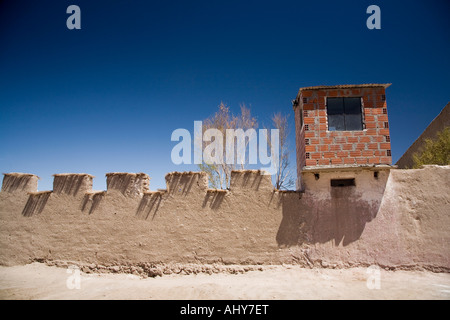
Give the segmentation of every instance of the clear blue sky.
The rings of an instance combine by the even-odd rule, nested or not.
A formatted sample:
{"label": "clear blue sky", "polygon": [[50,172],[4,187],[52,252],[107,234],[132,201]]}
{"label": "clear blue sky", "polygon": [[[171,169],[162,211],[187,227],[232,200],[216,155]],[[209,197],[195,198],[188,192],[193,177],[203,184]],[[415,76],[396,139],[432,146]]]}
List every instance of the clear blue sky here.
{"label": "clear blue sky", "polygon": [[[224,102],[237,112],[241,103],[246,103],[261,123],[269,123],[270,114],[279,111],[289,114],[294,135],[292,101],[301,86],[371,83],[393,83],[387,91],[393,158],[394,163],[450,100],[450,0],[414,1],[194,1],[86,1],[82,0],[34,1],[7,0],[0,3],[0,172],[29,172],[40,176],[39,190],[52,190],[52,173],[85,172],[96,176],[94,189],[105,189],[105,172],[147,172],[152,177],[150,189],[165,188],[164,175],[171,171],[196,170],[195,166],[171,164],[170,152],[175,143],[170,141],[172,130],[186,128],[193,132],[193,121],[203,119],[214,113],[219,103]],[[81,30],[68,30],[66,26],[66,7],[76,3],[81,9]],[[374,3],[381,8],[381,30],[368,30],[366,8]],[[295,153],[294,139],[290,146]]]}

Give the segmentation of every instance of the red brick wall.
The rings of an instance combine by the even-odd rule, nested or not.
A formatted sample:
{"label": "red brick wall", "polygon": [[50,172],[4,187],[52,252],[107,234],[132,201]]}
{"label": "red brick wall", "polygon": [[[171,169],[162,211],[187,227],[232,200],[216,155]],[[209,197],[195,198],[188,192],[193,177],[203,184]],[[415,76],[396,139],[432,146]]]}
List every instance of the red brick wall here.
{"label": "red brick wall", "polygon": [[[301,89],[295,114],[296,118],[297,162],[299,176],[303,166],[358,164],[362,165],[381,164],[391,164],[392,160],[390,154],[391,150],[388,120],[384,87],[363,87],[365,88],[325,89]],[[326,108],[326,97],[362,97],[364,124],[365,128],[361,131],[328,131],[328,120]],[[303,126],[300,127],[300,115],[303,111]]]}
{"label": "red brick wall", "polygon": [[[306,165],[306,161],[305,154],[306,152],[304,147],[305,135],[302,124],[301,123],[301,111],[299,107],[298,107],[294,109],[295,115],[295,121],[296,143],[296,150],[297,172],[297,178],[298,176],[297,185],[297,189],[300,189],[301,181],[300,183],[301,172],[301,168],[302,168]],[[303,140],[303,146],[301,143]]]}

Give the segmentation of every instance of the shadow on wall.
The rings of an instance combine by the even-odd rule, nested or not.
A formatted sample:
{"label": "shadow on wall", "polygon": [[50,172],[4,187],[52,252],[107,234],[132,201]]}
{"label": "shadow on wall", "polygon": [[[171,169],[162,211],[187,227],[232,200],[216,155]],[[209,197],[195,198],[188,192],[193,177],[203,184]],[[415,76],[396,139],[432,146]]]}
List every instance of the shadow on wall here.
{"label": "shadow on wall", "polygon": [[212,190],[207,190],[202,206],[202,208],[205,208],[208,204],[209,201],[209,207],[214,210],[215,210],[219,209],[228,191],[227,190],[219,189],[210,189]]}
{"label": "shadow on wall", "polygon": [[105,191],[101,191],[103,192],[90,193],[86,193],[83,199],[81,207],[81,211],[83,212],[87,211],[90,203],[90,207],[88,212],[89,216],[91,214],[98,208],[106,193]]}
{"label": "shadow on wall", "polygon": [[305,241],[304,236],[305,218],[303,214],[303,211],[300,205],[300,200],[302,197],[302,193],[295,191],[279,191],[279,198],[278,207],[282,206],[282,219],[276,237],[277,244],[281,247],[288,247],[302,244]]}
{"label": "shadow on wall", "polygon": [[115,190],[120,192],[125,196],[136,197],[140,196],[145,192],[149,191],[149,181],[150,179],[148,175],[144,173],[131,173],[114,172],[106,174],[107,182],[107,191]]}
{"label": "shadow on wall", "polygon": [[136,217],[146,220],[147,220],[153,210],[152,220],[154,219],[159,209],[162,199],[162,192],[148,192],[150,193],[145,193],[142,199],[141,200],[136,213]]}
{"label": "shadow on wall", "polygon": [[[258,203],[272,192],[267,206],[281,208],[282,217],[275,239],[280,248],[310,243],[326,243],[332,240],[336,246],[345,246],[359,239],[365,228],[366,224],[376,217],[385,192],[389,171],[380,175],[368,171],[357,174],[356,185],[329,187],[330,179],[325,178],[315,179],[312,173],[305,194],[297,191],[275,191],[268,177],[254,171],[248,172],[232,172],[231,186],[230,190],[218,190],[208,189],[208,181],[205,173],[171,173],[166,175],[167,191],[148,192],[148,176],[144,174],[135,174],[117,173],[107,174],[108,189],[113,189],[131,197],[142,194],[135,216],[141,219],[154,219],[165,201],[193,201],[184,197],[191,193],[198,195],[198,200],[203,201],[202,208],[216,210],[227,209],[227,202],[235,187],[238,193],[246,192]],[[81,211],[92,214],[100,207],[107,192],[91,192],[92,176],[84,174],[59,174],[55,176],[53,194],[62,193],[72,195],[83,194],[80,205]],[[28,200],[22,212],[23,216],[28,217],[41,213],[53,191],[43,192],[29,192]],[[37,176],[27,175],[32,180],[21,179],[22,174],[11,174],[4,179],[2,191],[20,190],[26,193],[31,180],[34,189]],[[261,192],[256,198],[251,194],[255,189]]]}
{"label": "shadow on wall", "polygon": [[26,204],[22,212],[22,215],[26,217],[30,217],[36,214],[40,214],[43,210],[52,192],[53,191],[44,191],[42,192],[30,193]]}
{"label": "shadow on wall", "polygon": [[[190,172],[184,173],[173,173],[166,175],[166,183],[168,190],[169,194],[180,194],[186,196],[189,194],[196,181],[198,178],[199,174],[194,174]],[[196,185],[199,185],[198,180]]]}
{"label": "shadow on wall", "polygon": [[85,192],[86,176],[92,180],[93,177],[89,175],[77,174],[54,174],[53,192],[56,194],[62,194],[62,193],[75,196],[81,191],[84,193]]}
{"label": "shadow on wall", "polygon": [[335,246],[341,245],[346,246],[359,239],[365,228],[366,224],[376,218],[386,189],[387,177],[377,193],[371,192],[371,198],[366,198],[365,190],[359,190],[357,186],[351,186],[331,187],[330,196],[328,199],[319,201],[317,200],[309,201],[305,198],[305,205],[301,204],[304,209],[308,225],[306,237],[310,243],[325,243],[329,241],[334,241]]}
{"label": "shadow on wall", "polygon": [[231,172],[230,189],[238,188],[242,190],[246,190],[259,191],[261,187],[268,184],[272,189],[272,184],[269,177],[264,175],[261,170],[234,170]]}
{"label": "shadow on wall", "polygon": [[251,188],[249,189],[259,190],[263,177],[264,176],[260,174],[255,178],[254,179],[254,174],[251,172],[245,172],[242,181],[242,188]]}
{"label": "shadow on wall", "polygon": [[14,192],[18,191],[27,192],[37,192],[37,182],[39,178],[38,176],[30,174],[18,173],[5,173],[3,179],[1,191],[8,192]]}
{"label": "shadow on wall", "polygon": [[126,195],[129,185],[133,182],[134,178],[134,176],[127,174],[120,175],[118,174],[112,175],[114,174],[111,174],[107,177],[109,178],[108,183],[108,189],[114,189],[119,191],[123,194]]}

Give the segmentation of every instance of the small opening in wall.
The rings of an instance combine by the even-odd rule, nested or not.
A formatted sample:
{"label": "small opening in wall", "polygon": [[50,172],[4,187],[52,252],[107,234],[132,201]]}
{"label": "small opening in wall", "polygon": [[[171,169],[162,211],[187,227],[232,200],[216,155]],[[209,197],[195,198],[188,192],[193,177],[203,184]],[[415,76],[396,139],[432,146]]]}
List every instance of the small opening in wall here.
{"label": "small opening in wall", "polygon": [[383,101],[387,100],[386,99],[385,95],[381,95],[381,100]]}
{"label": "small opening in wall", "polygon": [[306,154],[306,159],[310,159],[310,154],[308,151]]}
{"label": "small opening in wall", "polygon": [[391,150],[387,150],[386,153],[387,156],[391,156]]}
{"label": "small opening in wall", "polygon": [[388,122],[384,122],[384,127],[385,129],[389,128],[389,123]]}
{"label": "small opening in wall", "polygon": [[303,114],[305,118],[308,117],[308,110],[304,110],[303,113]]}
{"label": "small opening in wall", "polygon": [[385,140],[386,142],[390,142],[390,136],[385,136]]}
{"label": "small opening in wall", "polygon": [[383,114],[387,114],[387,109],[385,108],[383,108],[382,112],[383,110]]}
{"label": "small opening in wall", "polygon": [[303,99],[303,103],[307,103],[307,98],[304,97]]}
{"label": "small opening in wall", "polygon": [[305,139],[305,145],[310,145],[310,140],[309,139]]}
{"label": "small opening in wall", "polygon": [[351,179],[331,179],[331,187],[340,187],[355,186],[355,179],[353,178],[349,178]]}
{"label": "small opening in wall", "polygon": [[379,173],[380,172],[376,171],[374,173],[374,178],[377,179],[378,179]]}
{"label": "small opening in wall", "polygon": [[306,132],[307,131],[309,130],[309,125],[307,124],[306,123],[304,127]]}
{"label": "small opening in wall", "polygon": [[319,180],[320,176],[320,174],[316,173],[314,175],[316,180]]}

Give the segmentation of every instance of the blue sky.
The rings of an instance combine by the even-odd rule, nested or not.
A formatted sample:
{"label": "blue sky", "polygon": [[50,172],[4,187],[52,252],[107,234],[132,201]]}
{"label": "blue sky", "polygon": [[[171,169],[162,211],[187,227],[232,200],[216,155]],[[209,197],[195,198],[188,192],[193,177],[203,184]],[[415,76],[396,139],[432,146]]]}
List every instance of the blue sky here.
{"label": "blue sky", "polygon": [[[417,1],[164,1],[19,1],[7,0],[0,3],[0,172],[29,172],[40,176],[39,190],[52,190],[52,173],[83,172],[95,175],[94,190],[106,189],[104,173],[116,171],[148,173],[151,178],[150,189],[165,188],[164,175],[171,171],[196,170],[195,166],[172,164],[170,154],[175,143],[170,140],[172,130],[185,128],[193,132],[193,122],[211,116],[222,101],[238,113],[240,104],[246,104],[261,123],[269,124],[272,113],[280,111],[290,115],[292,160],[295,164],[295,150],[292,101],[301,86],[372,83],[393,83],[387,91],[393,158],[394,163],[450,100],[450,2],[446,0]],[[66,9],[73,3],[81,8],[81,30],[69,30],[66,26]],[[368,30],[366,9],[373,3],[381,8],[381,30]]]}

